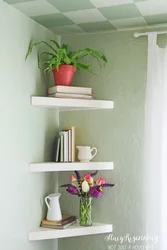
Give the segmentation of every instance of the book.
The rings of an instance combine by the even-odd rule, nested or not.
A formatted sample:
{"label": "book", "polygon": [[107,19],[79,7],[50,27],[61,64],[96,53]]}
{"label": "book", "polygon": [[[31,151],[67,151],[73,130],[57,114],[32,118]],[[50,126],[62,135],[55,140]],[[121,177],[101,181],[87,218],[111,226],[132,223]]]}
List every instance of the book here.
{"label": "book", "polygon": [[72,221],[64,225],[47,225],[41,224],[42,229],[43,228],[58,229],[65,229],[71,226],[76,223],[75,219],[74,221]]}
{"label": "book", "polygon": [[71,151],[72,155],[72,162],[75,162],[75,147],[76,149],[75,144],[75,135],[76,131],[75,133],[75,127],[73,126],[68,126],[64,127],[65,132],[66,131],[70,131],[71,129],[71,149],[72,153]]}
{"label": "book", "polygon": [[57,162],[59,161],[60,149],[60,136],[56,136],[55,141],[55,160],[54,158],[55,162]]}
{"label": "book", "polygon": [[60,138],[60,162],[64,162],[64,135],[63,131],[61,132],[59,132]]}
{"label": "book", "polygon": [[93,99],[92,95],[88,95],[78,94],[71,94],[61,93],[58,93],[54,94],[48,95],[49,97],[62,98],[67,98],[82,99],[86,99],[90,100]]}
{"label": "book", "polygon": [[68,131],[63,131],[64,135],[64,162],[68,162],[69,160],[69,156],[68,158],[69,154],[69,145],[68,140],[69,138]]}
{"label": "book", "polygon": [[66,215],[63,215],[62,218],[62,220],[58,221],[42,220],[41,224],[42,222],[42,225],[49,225],[53,226],[58,225],[64,225],[72,221],[76,220],[76,216],[72,216],[68,215],[70,216]]}
{"label": "book", "polygon": [[49,88],[48,89],[48,93],[49,95],[57,93],[61,92],[60,93],[76,94],[91,95],[92,95],[92,88],[86,87],[81,87],[65,86],[54,86]]}
{"label": "book", "polygon": [[68,161],[71,162],[72,162],[72,130],[70,130],[72,129],[68,130],[68,144],[69,142],[68,150],[69,148],[68,153],[69,153],[68,156]]}

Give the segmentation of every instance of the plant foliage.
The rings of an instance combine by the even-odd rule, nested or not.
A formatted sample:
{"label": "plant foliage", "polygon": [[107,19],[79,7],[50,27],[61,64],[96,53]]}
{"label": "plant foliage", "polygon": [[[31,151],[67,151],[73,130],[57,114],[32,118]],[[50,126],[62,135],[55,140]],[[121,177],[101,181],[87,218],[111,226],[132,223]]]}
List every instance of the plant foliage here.
{"label": "plant foliage", "polygon": [[[87,64],[83,64],[82,60],[90,55],[92,59],[95,58],[99,64],[101,69],[103,66],[102,61],[104,64],[108,61],[107,60],[106,56],[102,53],[98,51],[88,48],[82,49],[75,52],[73,52],[69,51],[68,46],[67,44],[63,44],[61,47],[55,40],[50,40],[49,42],[43,41],[35,42],[31,42],[29,46],[28,51],[26,55],[26,59],[31,54],[34,47],[43,44],[49,48],[51,52],[43,52],[38,55],[38,64],[39,68],[44,69],[45,72],[49,72],[53,70],[55,67],[58,71],[59,66],[62,64],[72,65],[76,67],[76,69],[90,71],[90,68],[92,64],[92,60]],[[45,61],[43,59],[46,54],[49,58],[49,59]]]}

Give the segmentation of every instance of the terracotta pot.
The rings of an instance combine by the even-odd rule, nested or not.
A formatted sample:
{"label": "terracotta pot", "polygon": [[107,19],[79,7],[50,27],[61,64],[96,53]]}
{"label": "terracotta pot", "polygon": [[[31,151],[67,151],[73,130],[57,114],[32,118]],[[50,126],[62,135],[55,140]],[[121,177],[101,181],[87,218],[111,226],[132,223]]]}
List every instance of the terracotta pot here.
{"label": "terracotta pot", "polygon": [[69,86],[71,84],[74,73],[76,70],[75,66],[71,65],[63,65],[63,64],[59,66],[58,70],[55,68],[52,70],[53,72],[55,83],[55,85],[60,85]]}

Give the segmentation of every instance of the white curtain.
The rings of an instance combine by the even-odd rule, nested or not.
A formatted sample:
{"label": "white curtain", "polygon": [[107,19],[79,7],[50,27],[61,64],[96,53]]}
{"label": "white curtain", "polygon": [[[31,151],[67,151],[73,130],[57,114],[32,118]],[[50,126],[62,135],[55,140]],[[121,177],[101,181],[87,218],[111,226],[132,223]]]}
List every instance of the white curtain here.
{"label": "white curtain", "polygon": [[148,68],[146,92],[145,126],[145,189],[146,211],[146,233],[150,236],[158,236],[159,238],[158,243],[153,242],[153,250],[167,250],[167,48],[160,48],[157,44],[157,33],[150,33],[148,36]]}

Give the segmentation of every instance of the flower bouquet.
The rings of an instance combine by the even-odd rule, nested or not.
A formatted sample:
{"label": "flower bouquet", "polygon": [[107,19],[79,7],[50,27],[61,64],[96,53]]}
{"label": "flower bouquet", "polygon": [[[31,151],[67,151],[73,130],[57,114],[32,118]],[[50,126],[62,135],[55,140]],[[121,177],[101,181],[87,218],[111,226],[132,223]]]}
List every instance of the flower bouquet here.
{"label": "flower bouquet", "polygon": [[79,172],[75,171],[76,176],[72,175],[70,175],[70,179],[71,183],[67,184],[61,185],[61,187],[66,187],[66,191],[71,194],[74,195],[78,195],[80,198],[80,225],[85,226],[90,226],[92,225],[91,212],[91,202],[92,198],[100,198],[103,194],[103,188],[108,187],[112,187],[115,185],[113,184],[106,183],[106,181],[102,178],[94,179],[98,171],[97,171],[93,173],[88,173],[84,175],[84,178],[81,178]]}

